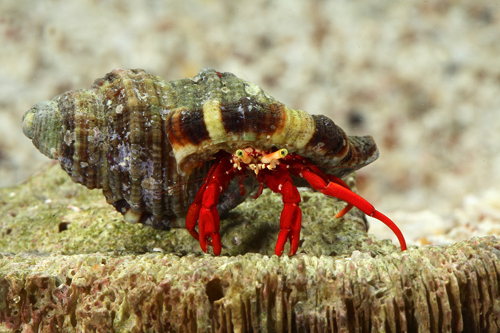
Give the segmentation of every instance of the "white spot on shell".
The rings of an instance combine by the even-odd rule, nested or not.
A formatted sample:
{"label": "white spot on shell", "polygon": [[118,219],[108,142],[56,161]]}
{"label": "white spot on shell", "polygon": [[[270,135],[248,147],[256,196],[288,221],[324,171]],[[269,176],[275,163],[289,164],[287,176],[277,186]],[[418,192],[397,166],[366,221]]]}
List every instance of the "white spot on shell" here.
{"label": "white spot on shell", "polygon": [[98,127],[95,127],[92,129],[94,133],[94,137],[95,141],[99,141],[100,139],[100,131]]}
{"label": "white spot on shell", "polygon": [[58,150],[55,148],[51,148],[50,151],[51,155],[55,157],[56,158],[60,157]]}
{"label": "white spot on shell", "polygon": [[260,93],[262,91],[260,87],[255,84],[248,82],[246,82],[245,87],[245,91],[250,95],[256,95]]}
{"label": "white spot on shell", "polygon": [[156,186],[160,185],[159,184],[159,181],[157,181],[152,177],[147,177],[142,180],[141,185],[142,188],[148,190],[154,190]]}
{"label": "white spot on shell", "polygon": [[133,212],[132,209],[130,209],[124,214],[124,218],[127,222],[132,223],[134,224],[139,222],[141,216],[140,215],[140,214]]}
{"label": "white spot on shell", "polygon": [[239,235],[235,235],[233,238],[233,244],[236,245],[240,245],[242,241],[240,236]]}
{"label": "white spot on shell", "polygon": [[190,80],[194,82],[197,83],[201,80],[201,76],[199,75],[197,75]]}
{"label": "white spot on shell", "polygon": [[230,89],[226,87],[222,87],[221,90],[223,93],[227,93],[231,90]]}
{"label": "white spot on shell", "polygon": [[64,137],[64,141],[69,147],[76,139],[76,134],[73,132],[71,132],[68,130],[65,135]]}
{"label": "white spot on shell", "polygon": [[314,151],[318,151],[322,149],[325,145],[325,143],[321,142],[320,142],[311,149]]}
{"label": "white spot on shell", "polygon": [[123,105],[120,105],[116,107],[116,114],[122,114],[124,108]]}

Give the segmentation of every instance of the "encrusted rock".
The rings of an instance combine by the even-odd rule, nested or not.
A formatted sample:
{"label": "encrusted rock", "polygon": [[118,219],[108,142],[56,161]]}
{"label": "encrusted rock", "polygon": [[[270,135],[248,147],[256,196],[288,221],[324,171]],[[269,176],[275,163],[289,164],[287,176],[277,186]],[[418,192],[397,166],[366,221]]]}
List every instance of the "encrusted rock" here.
{"label": "encrusted rock", "polygon": [[366,253],[354,252],[350,258],[319,257],[300,255],[291,258],[253,254],[231,257],[189,256],[179,257],[173,254],[115,255],[100,254],[67,256],[61,255],[42,256],[30,254],[5,255],[0,260],[0,320],[12,330],[55,332],[166,332],[170,331],[199,332],[246,332],[257,331],[280,332],[294,331],[329,332],[480,332],[497,332],[500,324],[499,295],[500,242],[494,237],[474,239],[447,247],[433,247],[411,248],[405,252],[373,257]]}
{"label": "encrusted rock", "polygon": [[497,332],[499,325],[499,295],[500,241],[493,237],[479,238],[445,247],[423,247],[401,252],[393,245],[365,233],[366,225],[359,211],[354,210],[340,220],[331,218],[340,203],[314,192],[302,192],[304,215],[301,250],[297,256],[279,258],[272,255],[279,222],[280,198],[266,191],[264,200],[247,201],[220,223],[225,236],[223,256],[202,255],[198,245],[183,228],[167,232],[125,223],[102,198],[100,194],[73,183],[58,166],[53,166],[19,187],[0,189],[0,306],[0,332],[88,332],[242,331],[264,331],[373,332],[385,331],[432,332]]}

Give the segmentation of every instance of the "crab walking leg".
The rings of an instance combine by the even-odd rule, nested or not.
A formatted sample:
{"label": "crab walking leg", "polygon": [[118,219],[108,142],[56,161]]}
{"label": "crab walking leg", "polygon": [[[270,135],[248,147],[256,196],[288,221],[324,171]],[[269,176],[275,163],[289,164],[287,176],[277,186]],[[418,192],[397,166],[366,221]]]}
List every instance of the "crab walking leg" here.
{"label": "crab walking leg", "polygon": [[342,217],[350,211],[354,206],[352,204],[348,203],[345,207],[336,214],[333,216],[336,218],[340,218]]}
{"label": "crab walking leg", "polygon": [[[186,227],[192,236],[198,240],[203,251],[207,253],[207,245],[213,245],[213,250],[215,255],[219,255],[221,251],[220,224],[220,219],[217,207],[219,200],[220,194],[224,192],[235,175],[233,167],[229,159],[224,156],[219,155],[216,162],[212,167],[207,175],[203,184],[198,191],[194,201],[189,208],[186,218]],[[199,235],[194,229],[198,220]]]}
{"label": "crab walking leg", "polygon": [[198,221],[199,216],[202,205],[203,198],[205,191],[208,187],[208,182],[212,177],[215,172],[219,166],[221,160],[218,158],[214,164],[210,169],[205,178],[203,183],[199,189],[192,204],[190,206],[187,213],[185,222],[186,228],[193,237],[197,240],[199,240],[199,235],[195,228]]}
{"label": "crab walking leg", "polygon": [[265,172],[264,180],[267,187],[276,193],[281,193],[284,205],[280,219],[280,231],[275,249],[275,254],[280,257],[283,252],[285,244],[288,238],[291,243],[289,256],[293,256],[297,251],[299,244],[301,225],[301,209],[298,207],[301,200],[300,195],[297,189],[293,184],[288,169],[280,167],[278,172],[269,171]]}
{"label": "crab walking leg", "polygon": [[[299,155],[293,154],[288,154],[285,158],[290,164],[295,172],[293,173],[300,177],[300,170],[308,169],[312,172],[330,181],[338,184],[344,187],[349,190],[351,190],[349,186],[341,179],[331,174],[325,174],[319,167],[315,165],[310,163],[307,159]],[[352,209],[353,205],[348,202],[345,207],[334,216],[336,218],[340,218],[346,214]]]}
{"label": "crab walking leg", "polygon": [[378,211],[366,200],[353,192],[334,182],[330,182],[327,184],[325,180],[320,176],[308,170],[302,172],[304,180],[305,178],[313,188],[327,195],[337,198],[353,205],[366,214],[375,218],[381,221],[389,227],[396,235],[399,241],[402,251],[406,250],[406,242],[399,228],[387,217]]}
{"label": "crab walking leg", "polygon": [[[351,191],[350,187],[341,179],[331,174],[324,174],[317,166],[313,165],[308,165],[307,168],[308,169],[315,174],[325,178],[329,180],[329,181],[337,184],[345,188],[350,191]],[[349,212],[352,208],[354,206],[350,203],[347,203],[347,205],[333,217],[338,218],[339,218],[343,216]]]}
{"label": "crab walking leg", "polygon": [[217,206],[221,192],[221,187],[217,182],[213,182],[206,189],[203,196],[202,207],[200,211],[198,228],[199,232],[199,240],[202,251],[207,252],[207,244],[208,238],[211,238],[213,246],[214,255],[219,255],[221,251],[221,240],[219,231],[220,229],[220,218],[217,210]]}
{"label": "crab walking leg", "polygon": [[[342,180],[334,175],[328,174],[326,176],[330,182],[333,182],[342,186],[350,191],[351,191],[350,187]],[[339,218],[343,216],[349,212],[353,207],[353,204],[349,203],[347,203],[347,205],[340,211],[335,215],[334,216],[335,218]]]}

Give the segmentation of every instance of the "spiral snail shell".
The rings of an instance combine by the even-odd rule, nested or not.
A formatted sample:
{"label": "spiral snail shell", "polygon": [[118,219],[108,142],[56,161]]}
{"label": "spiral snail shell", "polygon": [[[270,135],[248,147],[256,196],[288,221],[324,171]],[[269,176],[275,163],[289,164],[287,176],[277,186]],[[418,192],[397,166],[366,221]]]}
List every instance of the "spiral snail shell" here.
{"label": "spiral snail shell", "polygon": [[[44,155],[57,160],[74,181],[91,189],[101,188],[107,201],[123,214],[127,221],[145,223],[157,228],[182,227],[186,213],[212,163],[213,157],[220,149],[232,153],[239,148],[250,146],[263,150],[284,147],[291,153],[299,154],[321,167],[324,172],[342,176],[370,163],[378,157],[378,151],[372,137],[347,136],[333,121],[323,115],[310,115],[304,111],[290,109],[265,93],[261,88],[230,73],[221,73],[205,67],[194,77],[169,82],[138,69],[127,70],[117,69],[95,81],[90,89],[68,91],[51,100],[38,103],[25,113],[22,122],[23,132]],[[236,183],[221,198],[218,207],[222,214],[245,200]],[[252,187],[251,181],[246,181],[245,186]]]}

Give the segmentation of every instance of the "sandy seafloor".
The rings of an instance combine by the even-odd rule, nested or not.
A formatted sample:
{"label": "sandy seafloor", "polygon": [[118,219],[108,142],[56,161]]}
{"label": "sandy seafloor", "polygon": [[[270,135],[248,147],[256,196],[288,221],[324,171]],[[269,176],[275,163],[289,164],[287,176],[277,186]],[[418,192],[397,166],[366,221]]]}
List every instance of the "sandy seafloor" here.
{"label": "sandy seafloor", "polygon": [[[292,108],[328,115],[349,134],[372,135],[378,143],[381,155],[378,161],[358,173],[358,187],[361,194],[400,225],[410,244],[448,244],[477,235],[500,235],[500,56],[500,3],[489,1],[319,1],[170,1],[25,1],[7,0],[0,3],[0,186],[10,186],[22,182],[48,162],[21,133],[21,117],[30,106],[71,89],[89,88],[93,81],[115,68],[141,68],[170,80],[194,76],[201,67],[213,67],[220,71],[228,71],[259,85],[269,94]],[[371,231],[388,238],[392,234],[381,223],[373,222]]]}

